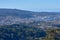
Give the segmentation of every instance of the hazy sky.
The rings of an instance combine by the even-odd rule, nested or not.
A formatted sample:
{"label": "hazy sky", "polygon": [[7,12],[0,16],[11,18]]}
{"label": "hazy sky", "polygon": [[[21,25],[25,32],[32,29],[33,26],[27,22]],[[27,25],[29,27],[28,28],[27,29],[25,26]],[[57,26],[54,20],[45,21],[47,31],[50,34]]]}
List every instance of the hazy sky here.
{"label": "hazy sky", "polygon": [[60,13],[60,0],[0,0],[0,8],[7,8],[20,9],[25,10],[38,11],[59,11]]}

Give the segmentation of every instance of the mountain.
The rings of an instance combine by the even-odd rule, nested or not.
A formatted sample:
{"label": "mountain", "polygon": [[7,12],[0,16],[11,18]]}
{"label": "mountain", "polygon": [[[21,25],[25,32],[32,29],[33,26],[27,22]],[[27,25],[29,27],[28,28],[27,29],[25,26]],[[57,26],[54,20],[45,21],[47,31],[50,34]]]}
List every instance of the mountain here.
{"label": "mountain", "polygon": [[33,12],[23,10],[13,9],[0,9],[0,16],[16,16],[24,18],[25,17],[31,17],[33,13]]}
{"label": "mountain", "polygon": [[0,16],[16,16],[24,18],[28,18],[33,16],[34,15],[44,16],[49,15],[60,15],[60,13],[58,12],[35,12],[23,10],[15,9],[0,9]]}
{"label": "mountain", "polygon": [[[18,24],[23,23],[32,25],[32,24],[36,26],[40,26],[41,23],[42,27],[43,28],[47,28],[45,27],[47,23],[47,26],[50,26],[48,28],[52,27],[52,23],[53,25],[57,24],[60,24],[60,12],[35,12],[23,10],[15,9],[0,9],[0,25],[5,25]],[[43,24],[43,25],[42,26],[42,24]]]}
{"label": "mountain", "polygon": [[[60,12],[35,12],[23,10],[15,9],[0,9],[0,39],[3,40],[50,40],[51,36],[53,39],[60,40],[59,38],[60,36]],[[53,30],[52,31],[52,29],[53,29]],[[54,35],[53,36],[53,34],[54,34]]]}

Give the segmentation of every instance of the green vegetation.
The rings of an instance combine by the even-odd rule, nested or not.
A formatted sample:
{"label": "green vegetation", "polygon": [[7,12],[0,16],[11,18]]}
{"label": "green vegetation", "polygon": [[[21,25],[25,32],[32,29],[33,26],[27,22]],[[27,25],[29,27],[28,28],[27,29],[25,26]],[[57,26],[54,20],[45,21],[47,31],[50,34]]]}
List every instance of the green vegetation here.
{"label": "green vegetation", "polygon": [[45,36],[46,35],[44,31],[39,28],[34,27],[30,27],[26,25],[22,25],[14,24],[12,25],[0,26],[0,40],[40,40],[40,38]]}
{"label": "green vegetation", "polygon": [[50,29],[45,32],[47,33],[46,37],[40,39],[43,40],[60,40],[60,29],[59,28],[57,29]]}
{"label": "green vegetation", "polygon": [[41,29],[41,28],[29,26],[24,24],[15,24],[11,25],[8,25],[0,26],[0,40],[60,40],[60,29],[59,28],[55,29],[55,28],[44,30]]}

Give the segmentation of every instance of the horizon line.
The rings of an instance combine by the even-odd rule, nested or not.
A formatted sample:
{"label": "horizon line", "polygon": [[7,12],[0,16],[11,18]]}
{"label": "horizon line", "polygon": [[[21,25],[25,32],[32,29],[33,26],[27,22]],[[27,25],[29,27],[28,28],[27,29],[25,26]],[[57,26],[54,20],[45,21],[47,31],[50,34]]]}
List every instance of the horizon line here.
{"label": "horizon line", "polygon": [[41,11],[43,10],[37,11],[29,10],[25,9],[13,8],[0,8],[1,9],[10,9],[21,10],[27,11],[36,12],[60,12],[60,11],[53,11],[49,10],[51,11],[47,10]]}

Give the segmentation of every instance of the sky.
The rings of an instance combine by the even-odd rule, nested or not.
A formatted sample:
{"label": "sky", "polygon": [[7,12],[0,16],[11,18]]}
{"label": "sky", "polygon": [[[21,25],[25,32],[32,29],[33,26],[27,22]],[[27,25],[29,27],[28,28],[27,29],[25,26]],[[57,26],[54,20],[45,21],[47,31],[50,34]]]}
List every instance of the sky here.
{"label": "sky", "polygon": [[0,8],[5,8],[18,9],[24,10],[35,11],[40,11],[38,12],[43,11],[49,11],[60,12],[60,0],[0,0]]}

